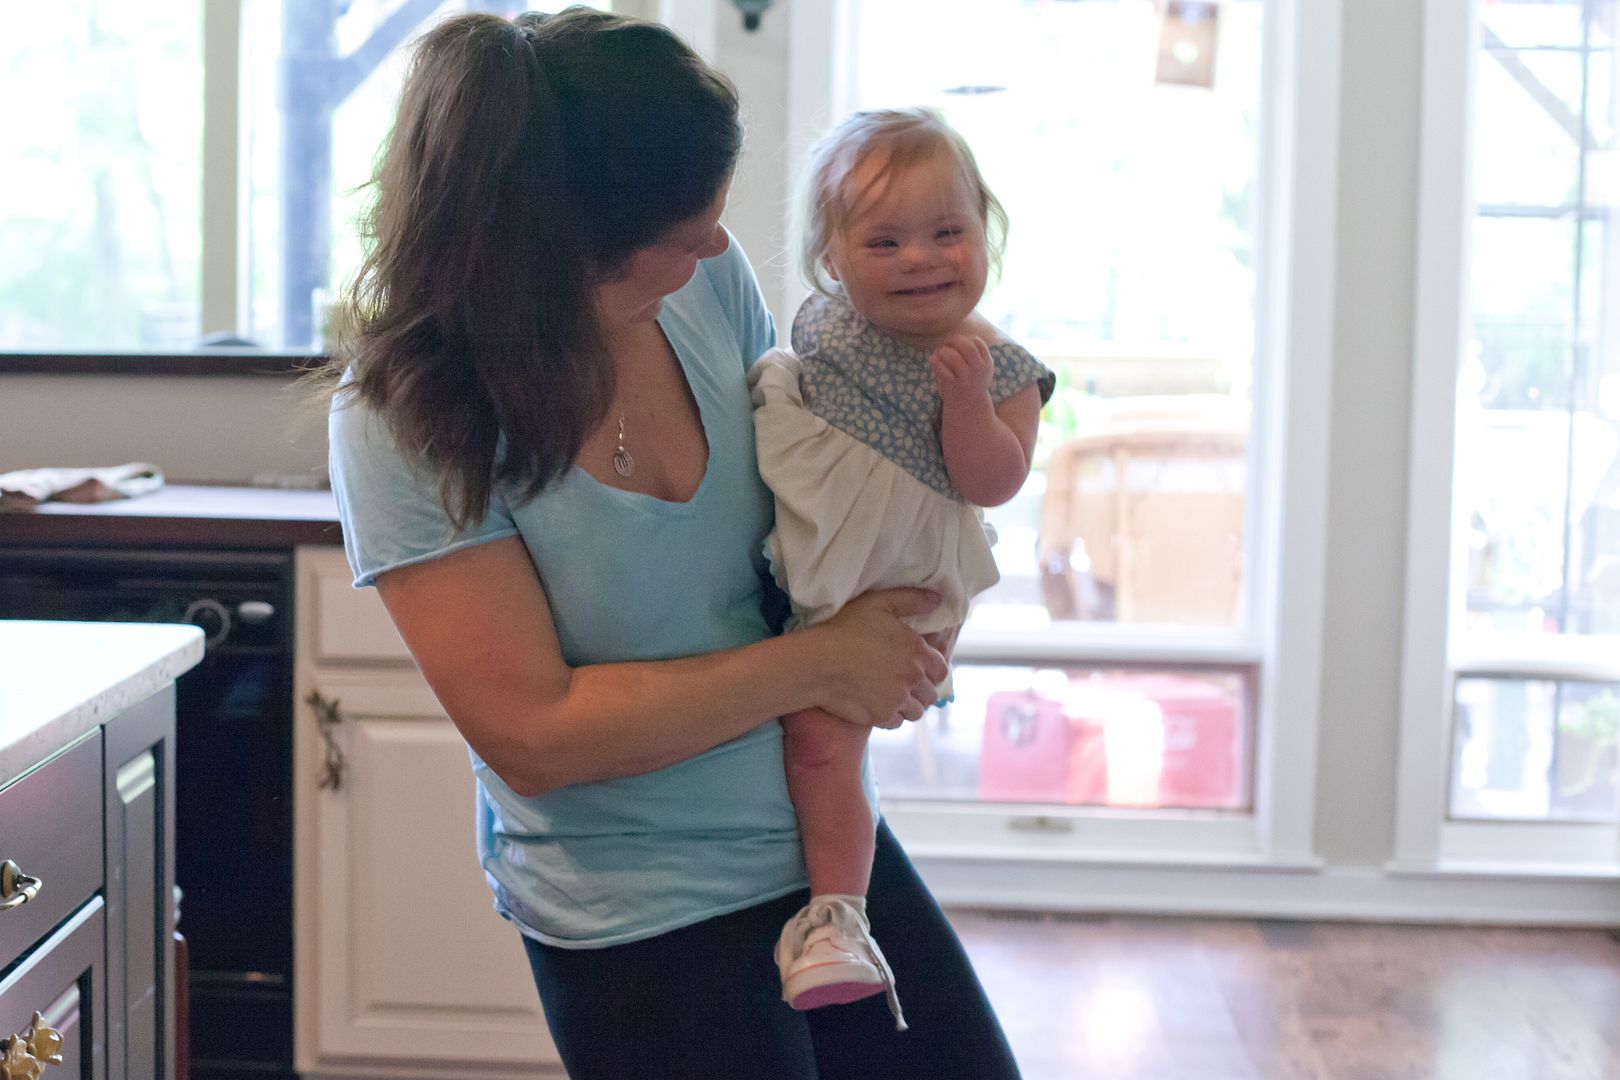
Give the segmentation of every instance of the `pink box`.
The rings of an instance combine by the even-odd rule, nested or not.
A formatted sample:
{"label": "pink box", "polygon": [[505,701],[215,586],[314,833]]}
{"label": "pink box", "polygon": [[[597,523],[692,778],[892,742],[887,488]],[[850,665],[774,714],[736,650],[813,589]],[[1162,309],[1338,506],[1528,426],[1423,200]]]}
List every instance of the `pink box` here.
{"label": "pink box", "polygon": [[1153,757],[1117,761],[1115,805],[1238,809],[1246,805],[1244,731],[1241,702],[1221,686],[1195,676],[1170,673],[1116,672],[1071,683],[1068,703],[1056,701],[1033,691],[1005,691],[989,696],[980,757],[978,796],[989,801],[1110,805],[1106,730],[1123,722],[1127,740],[1137,724],[1151,725],[1148,742],[1130,741]]}
{"label": "pink box", "polygon": [[1163,722],[1163,746],[1158,805],[1226,809],[1244,807],[1244,738],[1240,702],[1222,687],[1192,676],[1160,673],[1123,673],[1108,676],[1103,680],[1109,688],[1137,693],[1159,704]]}
{"label": "pink box", "polygon": [[1067,777],[1071,739],[1068,720],[1058,703],[1030,691],[1013,691],[993,693],[988,699],[980,758],[978,791],[980,798],[993,801],[1038,802],[1062,802],[1067,800]]}

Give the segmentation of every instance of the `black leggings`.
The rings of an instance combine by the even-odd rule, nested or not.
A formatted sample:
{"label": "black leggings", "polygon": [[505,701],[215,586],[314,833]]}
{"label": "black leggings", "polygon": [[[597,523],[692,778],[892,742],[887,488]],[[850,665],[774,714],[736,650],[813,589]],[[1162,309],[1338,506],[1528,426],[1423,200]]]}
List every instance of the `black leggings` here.
{"label": "black leggings", "polygon": [[642,941],[600,949],[561,949],[523,938],[549,1026],[571,1080],[1017,1080],[1019,1073],[1002,1031],[954,932],[885,824],[880,824],[868,905],[874,935],[892,967],[909,1030],[897,1033],[883,995],[802,1013],[784,1004],[772,949],[784,924],[809,898],[802,892]]}

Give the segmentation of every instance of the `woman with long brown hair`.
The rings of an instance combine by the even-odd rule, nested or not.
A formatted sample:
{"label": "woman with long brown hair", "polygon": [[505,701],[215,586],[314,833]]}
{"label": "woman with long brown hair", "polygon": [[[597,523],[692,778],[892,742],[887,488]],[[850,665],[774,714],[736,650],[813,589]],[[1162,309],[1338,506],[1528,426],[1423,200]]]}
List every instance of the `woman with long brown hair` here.
{"label": "woman with long brown hair", "polygon": [[446,19],[419,42],[376,178],[367,258],[345,301],[347,329],[334,353],[330,468],[357,585],[374,585],[428,682],[470,746],[479,790],[478,849],[499,912],[520,929],[553,1036],[574,1080],[1016,1076],[1005,1041],[951,930],[888,831],[881,831],[868,911],[884,931],[896,980],[907,985],[911,1032],[897,1034],[881,1000],[801,1015],[783,1003],[770,948],[784,920],[805,901],[805,871],[783,773],[779,716],[814,706],[859,726],[891,726],[920,717],[946,667],[942,654],[901,620],[932,608],[936,598],[909,588],[864,595],[824,625],[778,637],[781,609],[761,548],[771,524],[771,498],[756,469],[746,367],[776,339],[750,267],[720,222],[741,139],[733,88],[669,32],[655,25],[574,8],[557,17],[466,15]]}

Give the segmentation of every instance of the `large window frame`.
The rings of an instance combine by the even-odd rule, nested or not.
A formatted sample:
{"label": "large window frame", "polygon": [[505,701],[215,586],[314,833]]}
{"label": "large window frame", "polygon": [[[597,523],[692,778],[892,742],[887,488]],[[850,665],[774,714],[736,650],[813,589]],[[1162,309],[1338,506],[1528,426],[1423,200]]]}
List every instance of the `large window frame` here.
{"label": "large window frame", "polygon": [[[203,0],[203,62],[204,72],[202,280],[201,324],[205,332],[242,332],[251,327],[249,209],[247,105],[248,47],[242,0]],[[712,54],[715,34],[714,7],[689,0],[616,0],[615,10],[642,18],[661,18],[689,38],[706,55]],[[436,8],[438,0],[410,0],[377,27],[372,41],[344,62],[374,64],[383,53],[419,32],[421,20]],[[309,304],[283,301],[294,337],[311,337]],[[303,261],[325,258],[326,251],[312,249],[287,256]],[[291,345],[271,352],[303,354],[319,348]],[[306,273],[302,285],[309,286],[318,275]]]}
{"label": "large window frame", "polygon": [[[954,897],[991,900],[1074,895],[1062,882],[1061,865],[1112,864],[1125,873],[1138,866],[1303,870],[1319,867],[1313,841],[1323,606],[1337,187],[1340,0],[1276,0],[1265,7],[1266,101],[1261,133],[1255,371],[1249,473],[1248,536],[1245,626],[1235,630],[1190,632],[1078,624],[1059,625],[1036,633],[965,632],[957,647],[957,661],[1067,665],[1219,665],[1251,671],[1256,697],[1253,812],[1246,814],[886,801],[884,814],[938,886]],[[816,135],[850,108],[846,59],[857,20],[856,0],[790,6],[787,175],[791,186]],[[765,283],[778,311],[793,311],[805,290],[788,272]],[[972,881],[986,863],[1025,862],[1028,874],[1004,866],[997,886]],[[1088,892],[1101,883],[1088,874]]]}
{"label": "large window frame", "polygon": [[1608,642],[1563,635],[1542,641],[1484,643],[1465,639],[1456,616],[1465,609],[1466,559],[1454,557],[1464,524],[1455,494],[1455,452],[1459,365],[1469,339],[1469,274],[1472,226],[1477,210],[1472,181],[1475,81],[1484,32],[1476,0],[1426,0],[1416,299],[1409,473],[1405,608],[1395,846],[1389,872],[1413,876],[1530,877],[1593,880],[1620,879],[1620,826],[1600,823],[1452,821],[1448,812],[1455,687],[1459,679],[1475,677],[1620,681],[1620,657]]}

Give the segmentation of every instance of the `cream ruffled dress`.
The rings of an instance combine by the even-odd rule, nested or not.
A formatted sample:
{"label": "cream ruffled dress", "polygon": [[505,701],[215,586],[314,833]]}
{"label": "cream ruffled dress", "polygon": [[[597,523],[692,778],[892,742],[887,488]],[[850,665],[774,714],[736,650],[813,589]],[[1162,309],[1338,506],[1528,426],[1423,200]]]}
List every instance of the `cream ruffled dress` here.
{"label": "cream ruffled dress", "polygon": [[[995,534],[977,507],[965,501],[950,483],[938,434],[941,403],[926,352],[891,338],[868,322],[842,297],[811,296],[794,319],[791,351],[772,349],[749,372],[760,472],[776,497],[776,522],[766,544],[774,576],[793,601],[793,626],[813,625],[832,616],[849,600],[869,590],[911,585],[939,592],[943,600],[932,613],[910,620],[924,634],[963,624],[972,598],[1000,580],[991,549]],[[998,403],[1033,382],[1048,399],[1055,379],[1050,371],[1019,345],[1006,343],[991,347],[994,370],[990,396]],[[951,696],[948,678],[940,698]]]}

